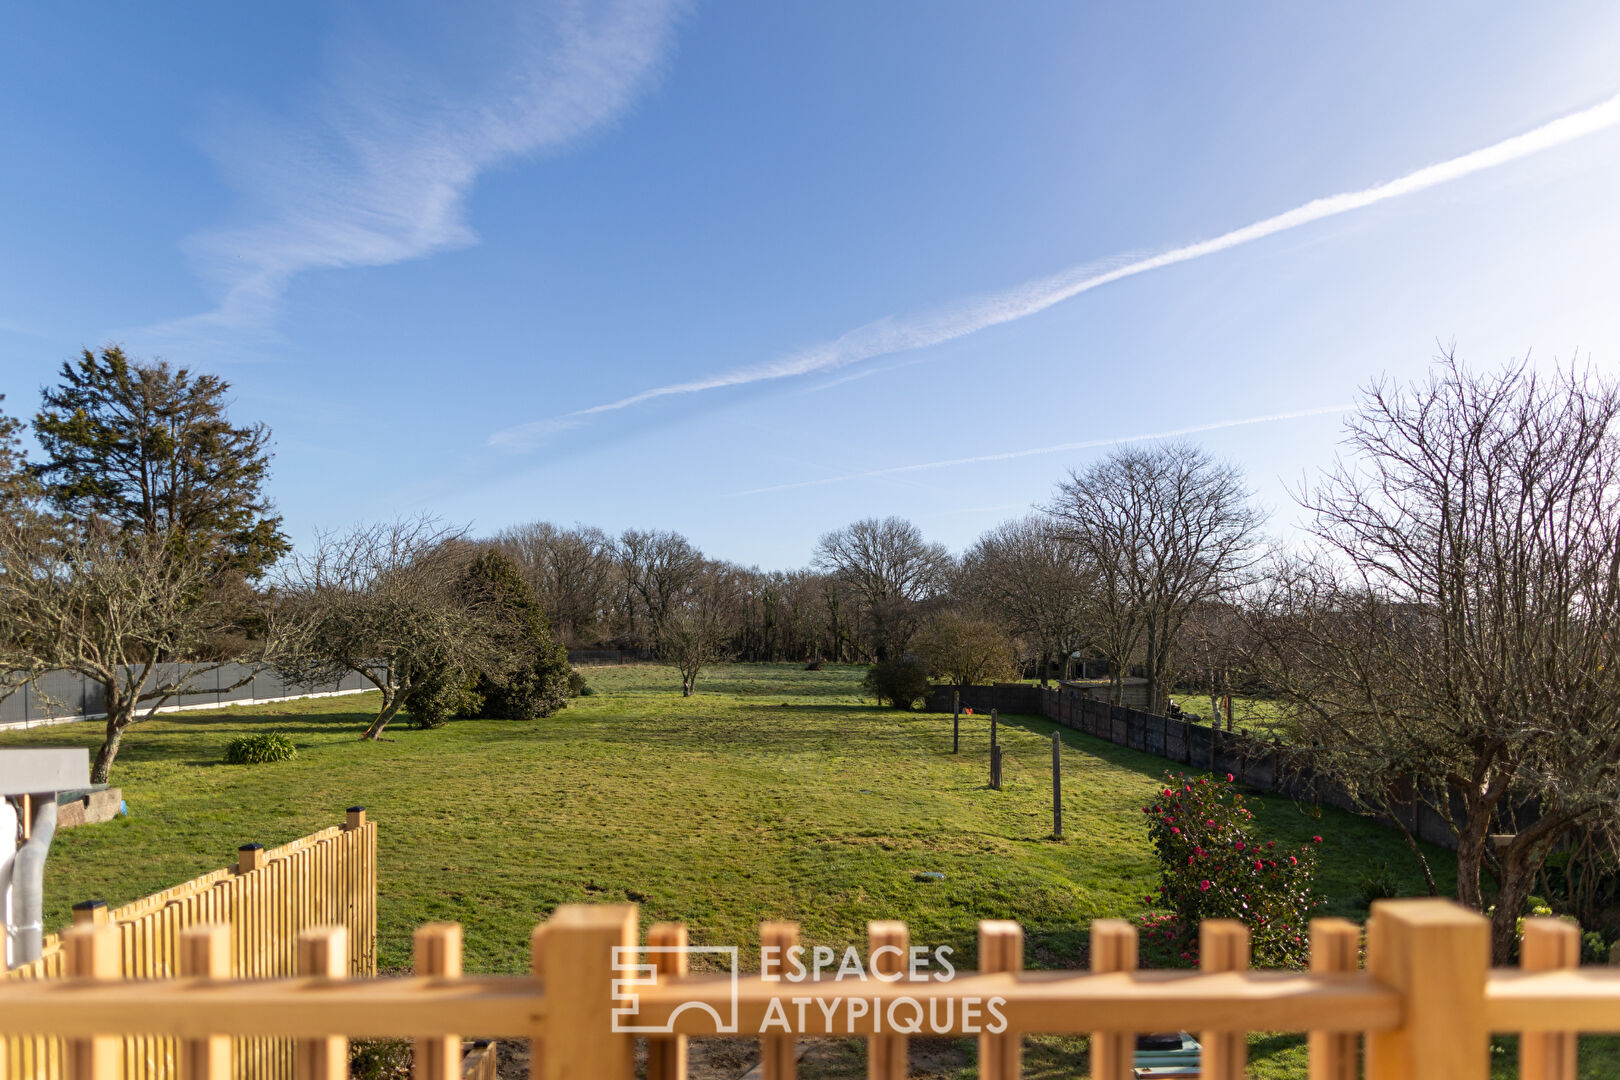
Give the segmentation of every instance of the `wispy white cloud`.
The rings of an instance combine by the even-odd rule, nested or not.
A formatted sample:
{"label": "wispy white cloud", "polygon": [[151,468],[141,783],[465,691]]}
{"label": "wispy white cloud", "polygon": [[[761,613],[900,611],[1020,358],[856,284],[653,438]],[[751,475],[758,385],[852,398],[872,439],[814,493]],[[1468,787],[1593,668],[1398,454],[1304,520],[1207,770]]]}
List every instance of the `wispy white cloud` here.
{"label": "wispy white cloud", "polygon": [[1217,422],[1165,431],[1072,442],[980,455],[904,465],[760,487],[731,493],[735,496],[750,496],[826,485],[862,479],[887,478],[925,471],[972,464],[996,462],[1056,453],[1113,446],[1137,442],[1170,439],[1206,432],[1264,423],[1343,413],[1354,407],[1347,403]]}
{"label": "wispy white cloud", "polygon": [[[268,115],[240,106],[224,110],[207,144],[242,203],[241,224],[197,234],[188,245],[220,299],[213,310],[148,328],[142,336],[216,340],[268,330],[291,279],[309,270],[388,265],[477,242],[464,214],[465,197],[480,173],[503,161],[559,149],[621,116],[656,73],[668,49],[680,5],[672,0],[610,0],[602,4],[502,2],[445,8],[387,9],[387,26],[347,24],[334,42],[324,79],[309,92],[307,106],[285,115]],[[389,38],[411,34],[409,44]]]}
{"label": "wispy white cloud", "polygon": [[[566,414],[569,419],[585,419],[658,399],[822,372],[896,353],[935,345],[1039,313],[1070,298],[1123,279],[1211,255],[1292,229],[1422,191],[1538,154],[1620,124],[1619,94],[1595,106],[1562,117],[1530,131],[1372,187],[1323,197],[1216,237],[1145,257],[1123,257],[1103,263],[1089,263],[994,294],[966,299],[917,316],[885,319],[859,327],[836,339],[776,360],[693,380],[668,384]],[[498,431],[489,437],[490,445],[525,450],[541,444],[551,429],[542,421]]]}

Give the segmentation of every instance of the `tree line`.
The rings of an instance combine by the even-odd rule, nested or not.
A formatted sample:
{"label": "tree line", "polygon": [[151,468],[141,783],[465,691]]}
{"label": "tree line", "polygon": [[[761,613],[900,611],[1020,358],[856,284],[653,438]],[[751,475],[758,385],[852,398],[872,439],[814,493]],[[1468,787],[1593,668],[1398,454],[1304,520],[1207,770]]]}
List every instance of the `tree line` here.
{"label": "tree line", "polygon": [[1458,838],[1460,899],[1482,907],[1486,876],[1496,879],[1498,952],[1510,946],[1515,916],[1551,855],[1573,841],[1610,847],[1620,799],[1620,398],[1614,379],[1574,366],[1545,375],[1521,363],[1481,374],[1444,354],[1423,381],[1371,383],[1350,417],[1339,459],[1296,491],[1304,540],[1278,542],[1237,468],[1186,442],[1124,445],[1069,473],[1031,513],[990,529],[957,557],[900,517],[863,519],[821,535],[808,567],[773,572],[711,558],[678,532],[530,523],[481,538],[429,518],[404,519],[325,534],[293,553],[264,490],[270,459],[268,430],[228,420],[224,381],[106,349],[65,364],[33,420],[40,461],[20,453],[17,422],[0,418],[0,666],[10,687],[63,667],[103,684],[108,730],[95,775],[104,780],[127,727],[185,689],[162,668],[170,660],[261,662],[308,681],[355,671],[380,690],[381,707],[364,734],[377,739],[400,713],[430,723],[455,715],[543,716],[563,706],[576,685],[564,648],[654,649],[692,694],[704,667],[721,659],[861,663],[906,677],[881,695],[908,706],[932,677],[963,684],[1027,674],[1044,680],[1103,671],[1116,701],[1128,676],[1142,677],[1156,712],[1179,690],[1220,702],[1240,693],[1268,698],[1289,736],[1364,807],[1401,825],[1414,798],[1449,822]]}

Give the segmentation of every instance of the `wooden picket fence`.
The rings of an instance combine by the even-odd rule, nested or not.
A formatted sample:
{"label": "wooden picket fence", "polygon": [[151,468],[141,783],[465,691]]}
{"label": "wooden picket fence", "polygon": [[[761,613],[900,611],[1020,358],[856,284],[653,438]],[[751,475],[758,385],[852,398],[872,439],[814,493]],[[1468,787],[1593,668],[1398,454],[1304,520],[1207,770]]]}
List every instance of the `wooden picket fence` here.
{"label": "wooden picket fence", "polygon": [[[979,1075],[987,1080],[1018,1078],[1023,1033],[1090,1033],[1095,1080],[1123,1080],[1131,1074],[1133,1032],[1186,1029],[1201,1033],[1203,1080],[1240,1080],[1246,1068],[1247,1031],[1308,1031],[1311,1080],[1394,1080],[1486,1080],[1491,1032],[1520,1032],[1522,1080],[1573,1080],[1576,1032],[1620,1032],[1620,970],[1576,967],[1579,941],[1574,926],[1557,920],[1528,920],[1520,970],[1490,970],[1488,925],[1482,917],[1444,900],[1386,900],[1374,905],[1362,969],[1360,928],[1344,920],[1322,919],[1312,925],[1310,971],[1249,971],[1246,927],[1213,921],[1201,927],[1201,971],[1138,971],[1136,929],[1119,919],[1092,923],[1091,971],[1022,971],[1023,936],[1016,922],[980,923],[978,970],[942,982],[905,970],[909,934],[903,922],[871,923],[867,980],[795,981],[772,963],[755,975],[690,974],[681,924],[654,925],[640,954],[637,910],[621,904],[560,907],[533,935],[531,976],[462,976],[459,926],[433,923],[416,933],[416,974],[403,978],[349,980],[343,927],[306,929],[298,943],[301,978],[249,981],[225,978],[229,931],[196,926],[181,934],[181,979],[134,984],[117,980],[119,937],[107,925],[76,926],[64,942],[73,978],[51,983],[0,983],[0,1034],[42,1033],[65,1039],[68,1080],[111,1080],[126,1063],[118,1037],[135,1033],[178,1039],[186,1080],[223,1080],[232,1075],[232,1038],[296,1038],[295,1075],[301,1080],[338,1080],[347,1074],[346,1037],[414,1038],[417,1078],[454,1080],[461,1035],[532,1039],[532,1076],[546,1080],[629,1080],[635,1074],[633,1025],[647,1030],[647,1080],[679,1080],[686,1075],[687,1038],[731,1032],[760,1039],[766,1080],[792,1080],[798,1036],[865,1036],[871,1080],[896,1080],[907,1072],[907,1034],[896,1030],[920,1009],[930,1034],[978,1035]],[[796,924],[772,922],[761,927],[761,944],[781,950],[798,942]],[[1006,1028],[987,1025],[994,999]]]}
{"label": "wooden picket fence", "polygon": [[[0,987],[43,996],[48,980],[66,979],[74,970],[75,933],[98,931],[98,973],[121,980],[171,980],[187,970],[188,935],[203,927],[218,935],[220,950],[206,970],[222,978],[265,979],[294,976],[299,970],[298,939],[312,927],[343,927],[346,969],[370,975],[376,971],[376,823],[367,821],[364,807],[350,808],[345,823],[268,850],[255,843],[240,847],[238,863],[111,910],[96,901],[74,907],[75,929],[47,937],[39,960],[0,974]],[[28,1033],[0,1026],[0,1080],[58,1080],[73,1075],[62,1040],[44,1032]],[[127,1037],[101,1041],[109,1054],[116,1052],[122,1076],[135,1080],[168,1080],[181,1074],[176,1040],[161,1031],[133,1030]],[[295,1075],[292,1041],[249,1034],[237,1040],[234,1055],[244,1080],[289,1080]]]}

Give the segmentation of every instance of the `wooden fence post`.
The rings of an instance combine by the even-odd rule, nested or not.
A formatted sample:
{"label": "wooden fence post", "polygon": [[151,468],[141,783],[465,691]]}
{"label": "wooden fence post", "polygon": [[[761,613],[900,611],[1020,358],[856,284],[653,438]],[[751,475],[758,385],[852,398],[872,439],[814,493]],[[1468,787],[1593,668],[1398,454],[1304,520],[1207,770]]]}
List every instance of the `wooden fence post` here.
{"label": "wooden fence post", "polygon": [[357,805],[346,809],[345,831],[353,831],[364,827],[366,823],[366,807]]}
{"label": "wooden fence post", "polygon": [[[909,929],[903,921],[870,921],[868,925],[869,949],[869,969],[873,976],[896,980],[908,973]],[[868,1040],[868,1080],[904,1080],[908,1074],[908,1040],[905,1034],[871,1035]]]}
{"label": "wooden fence post", "polygon": [[1001,790],[1001,779],[1002,753],[999,745],[992,744],[990,766],[990,787],[997,791]]}
{"label": "wooden fence post", "polygon": [[[342,979],[347,977],[349,952],[346,928],[340,925],[312,927],[305,930],[298,936],[298,969],[301,976]],[[348,1080],[348,1040],[344,1035],[298,1040],[295,1049],[295,1074],[298,1080]]]}
{"label": "wooden fence post", "polygon": [[1488,1034],[1485,1021],[1485,992],[1490,960],[1489,924],[1484,917],[1450,901],[1432,898],[1376,901],[1368,929],[1368,968],[1374,978],[1402,994],[1404,1025],[1398,1029],[1368,1033],[1366,1041],[1367,1080],[1476,1080],[1489,1074]]}
{"label": "wooden fence post", "polygon": [[959,753],[959,732],[961,708],[959,690],[953,690],[953,754]]}
{"label": "wooden fence post", "polygon": [[[1200,926],[1200,970],[1211,973],[1244,971],[1249,968],[1250,936],[1247,925],[1235,920],[1205,920]],[[1204,1080],[1243,1080],[1246,1071],[1247,1053],[1247,1037],[1245,1032],[1222,1032],[1201,1032],[1202,1053],[1201,1076]]]}
{"label": "wooden fence post", "polygon": [[[761,1073],[763,1080],[796,1080],[797,1047],[795,1038],[785,1035],[765,1035],[760,1038],[761,1058]],[[789,950],[799,944],[800,928],[798,922],[764,922],[759,929],[763,959],[765,949],[774,949],[775,962],[768,967],[762,960],[762,974],[780,974]]]}
{"label": "wooden fence post", "polygon": [[73,904],[72,909],[72,921],[75,926],[91,924],[104,924],[108,922],[109,914],[105,901],[98,899],[93,899]]}
{"label": "wooden fence post", "polygon": [[[1138,936],[1136,928],[1126,919],[1098,919],[1092,921],[1090,931],[1091,953],[1091,971],[1099,974],[1136,971],[1138,964]],[[1126,1032],[1092,1032],[1090,1044],[1092,1080],[1130,1080],[1134,1062],[1135,1034]]]}
{"label": "wooden fence post", "polygon": [[239,856],[237,868],[237,874],[246,874],[263,867],[265,858],[265,852],[262,844],[256,843],[250,843],[239,847]]}
{"label": "wooden fence post", "polygon": [[[1581,943],[1579,927],[1574,923],[1554,918],[1530,918],[1525,921],[1521,950],[1521,967],[1527,971],[1551,971],[1576,968],[1579,964]],[[1520,1039],[1520,1080],[1575,1080],[1577,1073],[1577,1035],[1573,1032],[1525,1032]]]}
{"label": "wooden fence post", "polygon": [[[115,923],[80,924],[68,930],[63,937],[68,973],[73,978],[104,981],[120,979],[121,973],[121,934]],[[64,1077],[68,1080],[118,1080],[123,1074],[123,1039],[116,1035],[99,1035],[66,1040]]]}
{"label": "wooden fence post", "polygon": [[[461,925],[451,922],[422,924],[413,934],[413,973],[418,976],[453,978],[461,977],[463,964],[463,934]],[[446,1033],[413,1040],[413,1080],[460,1080],[461,1052],[460,1034]]]}
{"label": "wooden fence post", "polygon": [[992,707],[990,716],[991,722],[990,728],[991,740],[991,745],[993,749],[998,747],[998,710]]}
{"label": "wooden fence post", "polygon": [[[689,957],[684,951],[660,951],[665,949],[684,950],[688,943],[688,932],[685,925],[678,923],[659,923],[650,927],[647,935],[648,961],[656,970],[660,979],[684,976],[689,972]],[[647,1036],[646,1080],[686,1080],[688,1073],[688,1039],[685,1035]]]}
{"label": "wooden fence post", "polygon": [[569,904],[557,908],[538,941],[546,984],[543,1071],[537,1080],[631,1080],[634,1071],[632,1035],[613,1031],[615,965],[626,967],[636,964],[638,931],[637,909],[632,905]]}
{"label": "wooden fence post", "polygon": [[1061,777],[1061,735],[1055,729],[1052,734],[1052,780],[1053,802],[1053,837],[1057,840],[1063,840]]}
{"label": "wooden fence post", "polygon": [[[978,923],[978,965],[980,973],[1019,972],[1023,971],[1023,930],[1017,922],[985,920]],[[1001,1034],[980,1033],[978,1037],[979,1073],[980,1080],[1019,1080],[1021,1072],[1022,1035],[1010,1030]],[[983,1022],[987,1024],[991,1021],[987,1015]]]}
{"label": "wooden fence post", "polygon": [[[188,927],[181,934],[179,942],[179,972],[184,977],[226,980],[231,976],[230,965],[231,929],[229,925],[213,923]],[[226,1035],[212,1035],[207,1037],[182,1040],[179,1045],[178,1072],[180,1080],[230,1080],[232,1073],[232,1039]]]}
{"label": "wooden fence post", "polygon": [[[1310,970],[1319,973],[1355,973],[1359,966],[1360,928],[1348,920],[1336,918],[1321,918],[1310,921]],[[1309,1080],[1356,1080],[1358,1066],[1356,1036],[1352,1033],[1324,1032],[1310,1032],[1308,1038]]]}

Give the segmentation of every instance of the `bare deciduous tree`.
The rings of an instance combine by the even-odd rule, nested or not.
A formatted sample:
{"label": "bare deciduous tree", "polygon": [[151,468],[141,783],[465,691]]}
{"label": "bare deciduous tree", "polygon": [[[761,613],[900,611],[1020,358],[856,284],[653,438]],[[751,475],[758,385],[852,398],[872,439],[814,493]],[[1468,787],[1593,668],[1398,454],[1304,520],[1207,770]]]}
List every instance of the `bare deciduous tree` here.
{"label": "bare deciduous tree", "polygon": [[[1620,387],[1588,371],[1541,376],[1522,364],[1493,375],[1476,375],[1446,354],[1426,383],[1403,390],[1382,381],[1369,389],[1348,430],[1349,455],[1303,498],[1326,550],[1276,605],[1282,623],[1272,635],[1280,686],[1296,705],[1302,730],[1372,787],[1408,776],[1457,835],[1459,901],[1482,907],[1481,870],[1493,864],[1500,884],[1492,930],[1496,957],[1507,959],[1523,904],[1548,853],[1579,827],[1615,821],[1620,803],[1620,409]],[[1493,851],[1492,834],[1511,834]]]}
{"label": "bare deciduous tree", "polygon": [[[249,609],[222,601],[217,585],[218,567],[209,552],[168,533],[129,533],[97,518],[75,526],[38,519],[20,521],[0,519],[0,669],[13,684],[59,670],[74,672],[100,686],[106,718],[104,740],[93,765],[92,780],[105,783],[128,728],[179,696],[202,687],[217,689],[213,673],[227,661],[251,663],[273,656],[280,636],[279,620],[270,608]],[[210,664],[186,664],[201,647],[231,641],[234,651]]]}
{"label": "bare deciduous tree", "polygon": [[670,602],[661,621],[658,642],[659,655],[665,662],[675,666],[681,675],[683,696],[691,696],[695,691],[696,681],[703,668],[724,659],[728,652],[727,643],[734,631],[733,619],[741,586],[737,569],[723,564],[711,564],[705,568],[701,578]]}
{"label": "bare deciduous tree", "polygon": [[1016,675],[1015,649],[1005,630],[993,620],[962,611],[944,610],[933,615],[913,639],[913,651],[931,676],[945,677],[952,685],[965,686],[986,683]]}
{"label": "bare deciduous tree", "polygon": [[603,633],[612,602],[616,572],[613,543],[601,529],[584,525],[565,530],[544,521],[510,528],[497,535],[494,542],[523,573],[559,639],[572,646],[596,641]]}
{"label": "bare deciduous tree", "polygon": [[493,621],[480,606],[490,601],[461,587],[477,548],[465,541],[465,530],[448,527],[432,518],[420,517],[357,527],[343,533],[321,535],[307,552],[295,556],[281,574],[279,584],[285,603],[294,614],[296,630],[289,649],[276,666],[292,679],[311,683],[339,678],[350,672],[361,675],[382,693],[381,708],[361,738],[376,740],[403,707],[413,688],[438,673],[454,670],[502,675],[516,658],[490,630]]}
{"label": "bare deciduous tree", "polygon": [[920,604],[943,589],[952,560],[943,545],[927,542],[915,525],[896,516],[883,519],[865,519],[823,535],[818,542],[813,565],[823,572],[837,577],[859,599],[864,627],[874,656],[881,661],[900,655],[918,626]]}
{"label": "bare deciduous tree", "polygon": [[1188,612],[1237,588],[1243,572],[1253,565],[1262,516],[1251,504],[1238,469],[1215,461],[1203,449],[1183,442],[1159,446],[1120,448],[1083,471],[1071,472],[1050,509],[1096,578],[1097,643],[1111,663],[1116,701],[1120,695],[1122,674],[1138,654],[1149,684],[1151,710],[1162,711],[1167,701],[1176,639]]}
{"label": "bare deciduous tree", "polygon": [[696,583],[703,571],[705,563],[702,553],[684,537],[672,531],[626,530],[617,541],[616,554],[632,609],[645,617],[648,638],[655,643],[660,641],[664,621],[686,592]]}
{"label": "bare deciduous tree", "polygon": [[1092,583],[1088,565],[1051,519],[1040,515],[1031,515],[1001,525],[982,536],[963,558],[957,578],[957,592],[995,615],[1007,630],[1030,643],[1039,655],[1040,681],[1047,683],[1049,663],[1055,655],[1063,661],[1062,674],[1066,678],[1069,655],[1085,644],[1088,605],[1091,601]]}

